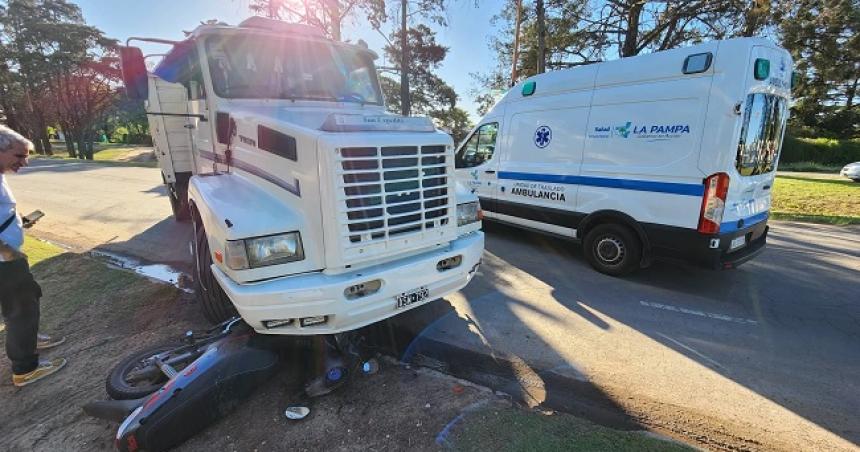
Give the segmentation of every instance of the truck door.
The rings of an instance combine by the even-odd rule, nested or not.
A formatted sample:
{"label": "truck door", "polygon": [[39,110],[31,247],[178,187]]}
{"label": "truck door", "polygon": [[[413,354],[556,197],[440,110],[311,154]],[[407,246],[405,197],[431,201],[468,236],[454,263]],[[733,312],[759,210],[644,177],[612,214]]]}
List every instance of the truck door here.
{"label": "truck door", "polygon": [[497,194],[499,158],[496,150],[498,141],[499,123],[498,119],[486,118],[482,124],[474,130],[457,151],[455,161],[457,179],[478,195],[483,210],[491,212],[495,211],[495,202]]}
{"label": "truck door", "polygon": [[790,56],[783,50],[762,46],[754,46],[751,52],[750,61],[752,70],[748,71],[746,95],[742,105],[742,126],[734,162],[735,166],[729,185],[720,232],[731,232],[766,219],[770,208],[772,187],[788,114],[788,99],[790,95],[790,81],[793,68]]}
{"label": "truck door", "polygon": [[176,183],[176,173],[192,172],[192,134],[187,125],[188,105],[186,89],[182,84],[168,82],[152,74],[149,79],[150,87],[150,94],[147,107],[148,112],[163,113],[159,115],[150,115],[149,120],[158,161],[167,183]]}

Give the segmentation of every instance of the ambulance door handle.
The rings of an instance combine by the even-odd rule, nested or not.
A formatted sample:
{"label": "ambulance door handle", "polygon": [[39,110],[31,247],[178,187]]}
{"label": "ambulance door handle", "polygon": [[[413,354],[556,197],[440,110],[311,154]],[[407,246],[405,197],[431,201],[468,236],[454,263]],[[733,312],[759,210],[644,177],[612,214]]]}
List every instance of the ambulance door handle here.
{"label": "ambulance door handle", "polygon": [[488,174],[494,174],[497,172],[494,170],[485,170],[485,173]]}

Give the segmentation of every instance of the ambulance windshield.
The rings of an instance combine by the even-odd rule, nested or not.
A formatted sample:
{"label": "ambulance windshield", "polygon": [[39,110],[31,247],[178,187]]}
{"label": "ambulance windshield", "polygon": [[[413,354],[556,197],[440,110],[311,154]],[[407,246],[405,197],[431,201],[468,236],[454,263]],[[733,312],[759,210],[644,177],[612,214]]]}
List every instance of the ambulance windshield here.
{"label": "ambulance windshield", "polygon": [[785,99],[776,95],[760,93],[755,93],[747,96],[743,122],[736,160],[736,167],[741,176],[748,176],[768,173],[774,170],[774,163],[777,159],[781,144],[787,117],[787,107]]}
{"label": "ambulance windshield", "polygon": [[358,50],[323,42],[295,39],[248,36],[210,37],[206,44],[208,61],[215,93],[224,98],[266,98],[300,100],[312,100],[382,104],[378,81],[371,57]]}

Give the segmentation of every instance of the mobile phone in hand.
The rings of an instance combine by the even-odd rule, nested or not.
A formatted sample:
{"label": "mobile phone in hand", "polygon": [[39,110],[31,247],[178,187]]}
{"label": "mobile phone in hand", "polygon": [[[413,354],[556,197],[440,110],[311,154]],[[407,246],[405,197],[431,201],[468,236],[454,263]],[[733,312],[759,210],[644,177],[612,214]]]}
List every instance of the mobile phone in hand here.
{"label": "mobile phone in hand", "polygon": [[26,228],[30,227],[36,223],[40,219],[45,215],[42,211],[36,210],[27,215],[22,217],[23,225]]}

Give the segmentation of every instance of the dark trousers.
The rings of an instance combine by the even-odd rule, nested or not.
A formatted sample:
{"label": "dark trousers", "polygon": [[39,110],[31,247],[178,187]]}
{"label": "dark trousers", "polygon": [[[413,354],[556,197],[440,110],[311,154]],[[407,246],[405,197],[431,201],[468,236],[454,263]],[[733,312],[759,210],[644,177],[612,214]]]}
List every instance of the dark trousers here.
{"label": "dark trousers", "polygon": [[37,337],[39,327],[40,309],[39,300],[42,294],[40,286],[36,282],[30,272],[28,263],[26,259],[21,259],[9,262],[0,262],[0,303],[5,324],[6,336],[6,353],[12,363],[12,370],[14,374],[23,374],[34,370],[38,364],[38,354],[36,353]]}

